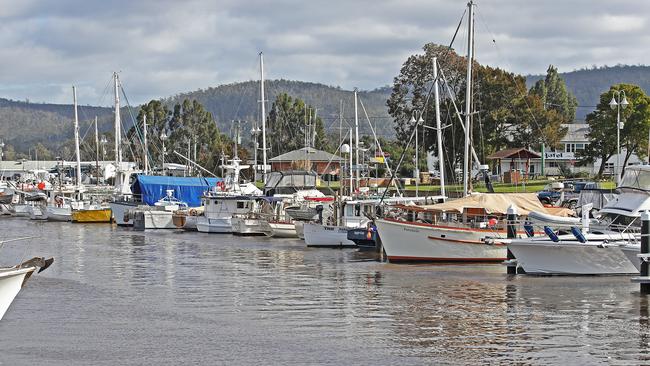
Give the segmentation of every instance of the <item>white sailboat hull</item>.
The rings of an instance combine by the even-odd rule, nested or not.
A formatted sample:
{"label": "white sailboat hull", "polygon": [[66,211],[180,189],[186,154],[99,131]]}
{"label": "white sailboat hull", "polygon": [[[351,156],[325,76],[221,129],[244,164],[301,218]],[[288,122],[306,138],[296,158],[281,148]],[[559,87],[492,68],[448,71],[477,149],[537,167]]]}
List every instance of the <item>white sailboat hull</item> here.
{"label": "white sailboat hull", "polygon": [[268,236],[278,238],[298,238],[296,231],[295,225],[291,222],[281,222],[275,221],[269,222],[267,221],[265,226],[266,228],[264,233]]}
{"label": "white sailboat hull", "polygon": [[208,218],[204,216],[197,219],[196,227],[199,232],[210,233],[232,233],[232,226],[231,217],[215,218]]}
{"label": "white sailboat hull", "polygon": [[29,211],[29,218],[32,220],[47,220],[48,218],[48,214],[45,208],[44,207],[35,205],[36,206],[30,206]]}
{"label": "white sailboat hull", "polygon": [[[514,240],[507,245],[514,255],[519,266],[523,268],[528,274],[559,275],[602,275],[635,274],[638,270],[633,261],[622,250],[623,245],[612,244],[584,243],[563,241],[556,243],[542,239]],[[637,263],[639,258],[635,258]]]}
{"label": "white sailboat hull", "polygon": [[70,207],[58,207],[48,206],[47,208],[46,206],[47,218],[48,221],[61,221],[66,222],[72,220],[72,213]]}
{"label": "white sailboat hull", "polygon": [[253,218],[233,217],[231,220],[232,233],[239,235],[264,235],[264,228],[263,221],[257,218]]}
{"label": "white sailboat hull", "polygon": [[2,318],[10,306],[22,287],[25,277],[35,271],[37,267],[30,267],[26,268],[18,268],[0,269],[0,320]]}
{"label": "white sailboat hull", "polygon": [[30,208],[33,206],[26,204],[15,204],[11,213],[12,216],[19,217],[29,217],[30,215]]}
{"label": "white sailboat hull", "polygon": [[314,247],[357,247],[354,242],[347,239],[347,235],[349,228],[338,226],[329,226],[308,222],[303,224],[304,239],[307,246]]}
{"label": "white sailboat hull", "polygon": [[298,235],[298,238],[304,240],[305,236],[304,235],[304,226],[305,222],[303,221],[295,221],[294,223],[297,235]]}
{"label": "white sailboat hull", "polygon": [[505,236],[490,230],[438,226],[385,219],[376,220],[376,224],[380,238],[389,261],[437,261],[444,262],[449,261],[472,262],[499,262],[505,260],[507,256],[507,250],[505,244],[494,238],[500,236]]}

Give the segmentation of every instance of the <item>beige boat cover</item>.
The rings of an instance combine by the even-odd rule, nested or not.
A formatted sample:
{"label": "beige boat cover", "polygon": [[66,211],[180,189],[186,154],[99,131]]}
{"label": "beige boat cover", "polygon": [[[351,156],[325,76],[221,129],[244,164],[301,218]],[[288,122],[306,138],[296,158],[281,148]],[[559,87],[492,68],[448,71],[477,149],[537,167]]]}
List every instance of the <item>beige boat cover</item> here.
{"label": "beige boat cover", "polygon": [[571,214],[573,210],[567,209],[556,210],[556,209],[550,210],[543,206],[537,197],[537,193],[476,193],[463,198],[448,201],[444,203],[421,206],[427,210],[442,212],[452,212],[461,213],[467,208],[478,208],[485,209],[487,213],[505,215],[509,206],[513,205],[516,207],[518,215],[527,215],[531,211],[546,213],[559,216],[567,216]]}

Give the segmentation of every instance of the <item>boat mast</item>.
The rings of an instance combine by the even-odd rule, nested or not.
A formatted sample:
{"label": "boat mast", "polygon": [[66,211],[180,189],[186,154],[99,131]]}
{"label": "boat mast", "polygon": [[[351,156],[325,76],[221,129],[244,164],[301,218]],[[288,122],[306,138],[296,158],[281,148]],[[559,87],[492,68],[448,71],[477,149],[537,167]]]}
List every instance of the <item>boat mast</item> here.
{"label": "boat mast", "polygon": [[74,125],[75,143],[76,163],[77,161],[76,174],[76,181],[77,189],[80,190],[81,186],[81,170],[79,140],[79,127],[77,107],[77,101],[76,88],[74,85],[72,88],[73,92],[74,112]]}
{"label": "boat mast", "polygon": [[115,116],[115,161],[116,165],[115,176],[115,187],[121,187],[121,177],[119,173],[121,168],[122,159],[121,142],[121,125],[120,110],[119,87],[119,80],[118,73],[114,71],[114,86],[115,108],[114,112]]}
{"label": "boat mast", "polygon": [[464,155],[463,178],[463,188],[464,196],[469,195],[469,183],[471,166],[469,157],[470,153],[469,149],[470,143],[471,119],[471,93],[473,50],[473,16],[474,8],[473,0],[468,1],[469,10],[468,15],[468,33],[467,56],[466,96],[465,105],[465,136]]}
{"label": "boat mast", "polygon": [[264,84],[264,73],[263,58],[263,54],[264,53],[260,52],[260,73],[261,107],[262,135],[262,144],[263,170],[263,182],[266,182],[267,168],[267,156],[266,133],[265,99]]}
{"label": "boat mast", "polygon": [[440,179],[441,195],[445,197],[445,187],[444,166],[442,142],[442,134],[440,113],[439,102],[439,89],[438,78],[437,57],[433,57],[433,72],[434,84],[435,106],[436,125],[438,158]]}
{"label": "boat mast", "polygon": [[95,136],[96,156],[96,185],[99,185],[99,148],[98,127],[98,119],[96,115],[95,118]]}
{"label": "boat mast", "polygon": [[144,170],[144,174],[147,175],[148,173],[148,150],[147,129],[147,113],[145,109],[145,113],[143,115],[143,152]]}
{"label": "boat mast", "polygon": [[358,90],[356,87],[354,90],[354,98],[355,120],[355,145],[356,175],[355,173],[356,181],[356,185],[358,189],[360,186],[360,176],[359,153],[359,133],[358,110]]}

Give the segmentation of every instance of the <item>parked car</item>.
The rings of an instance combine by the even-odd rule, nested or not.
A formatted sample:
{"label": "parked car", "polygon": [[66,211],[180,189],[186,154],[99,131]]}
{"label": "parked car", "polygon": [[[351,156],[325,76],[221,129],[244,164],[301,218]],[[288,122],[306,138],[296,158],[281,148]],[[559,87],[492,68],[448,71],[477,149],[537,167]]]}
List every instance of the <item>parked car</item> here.
{"label": "parked car", "polygon": [[564,186],[563,190],[553,189],[553,183],[547,184],[542,191],[538,192],[538,199],[544,204],[557,205],[561,205],[560,198],[564,192],[564,201],[574,199],[576,202],[580,192],[584,189],[597,189],[601,187],[597,182],[589,181],[563,181]]}

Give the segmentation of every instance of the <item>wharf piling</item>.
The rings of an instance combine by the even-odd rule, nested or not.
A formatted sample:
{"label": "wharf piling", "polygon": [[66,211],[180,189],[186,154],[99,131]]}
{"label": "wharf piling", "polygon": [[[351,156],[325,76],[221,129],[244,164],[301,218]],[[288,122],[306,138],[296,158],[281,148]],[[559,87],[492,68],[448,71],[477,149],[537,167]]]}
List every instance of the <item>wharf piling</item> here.
{"label": "wharf piling", "polygon": [[[512,239],[516,238],[517,232],[516,221],[517,223],[517,209],[513,206],[509,206],[507,210],[507,238]],[[507,259],[508,263],[507,268],[507,274],[517,274],[517,265],[515,261],[515,257],[508,247],[507,252]]]}
{"label": "wharf piling", "polygon": [[640,283],[640,294],[645,295],[650,294],[650,265],[648,262],[650,259],[650,211],[644,211],[641,216],[642,225],[641,226],[641,238],[640,253],[638,256],[640,260],[640,272],[639,277],[632,278],[632,281]]}

